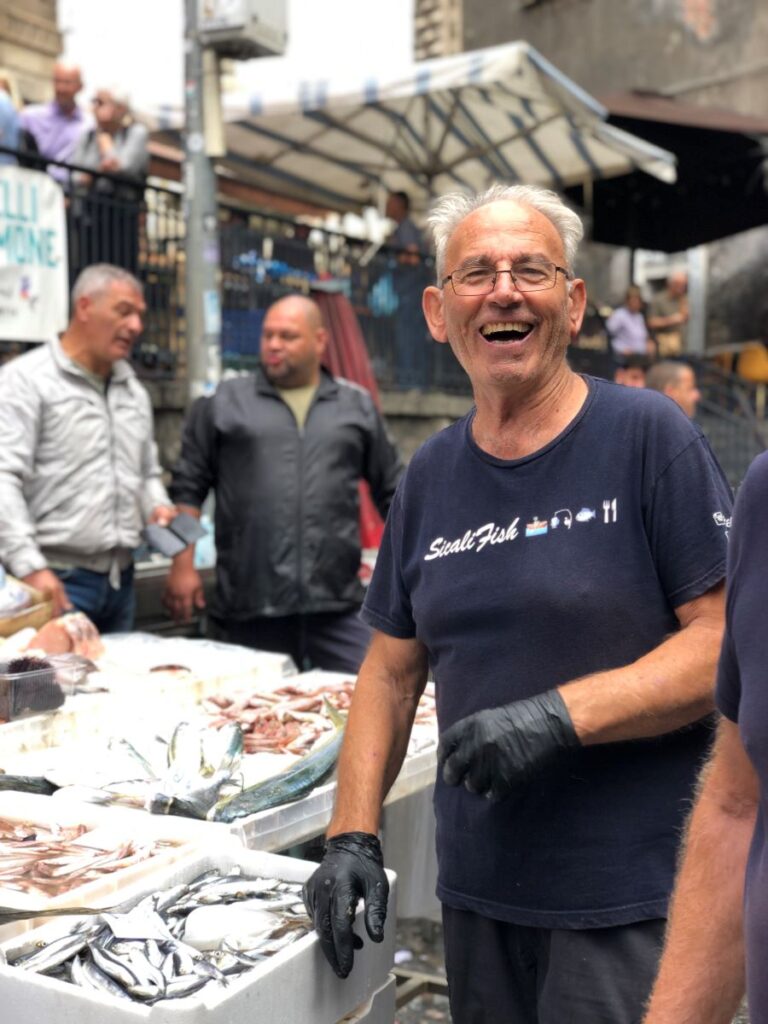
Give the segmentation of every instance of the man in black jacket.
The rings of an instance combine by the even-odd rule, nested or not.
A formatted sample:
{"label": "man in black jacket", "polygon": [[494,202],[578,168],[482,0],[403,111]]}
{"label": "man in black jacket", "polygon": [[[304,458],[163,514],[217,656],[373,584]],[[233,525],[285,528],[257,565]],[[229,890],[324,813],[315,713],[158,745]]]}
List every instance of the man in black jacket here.
{"label": "man in black jacket", "polygon": [[[331,375],[320,365],[328,337],[316,303],[298,294],[276,301],[266,312],[261,335],[261,364],[254,375],[222,382],[213,396],[199,399],[191,409],[184,427],[181,456],[174,470],[171,491],[180,508],[196,516],[210,490],[215,492],[216,592],[209,615],[214,635],[231,642],[291,654],[300,669],[309,665],[330,670],[356,672],[368,646],[369,630],[356,616],[364,594],[358,575],[360,556],[358,482],[367,480],[376,506],[385,517],[403,466],[368,391]],[[192,548],[175,557],[166,588],[166,605],[176,619],[187,619],[204,604],[202,581],[194,567]]]}

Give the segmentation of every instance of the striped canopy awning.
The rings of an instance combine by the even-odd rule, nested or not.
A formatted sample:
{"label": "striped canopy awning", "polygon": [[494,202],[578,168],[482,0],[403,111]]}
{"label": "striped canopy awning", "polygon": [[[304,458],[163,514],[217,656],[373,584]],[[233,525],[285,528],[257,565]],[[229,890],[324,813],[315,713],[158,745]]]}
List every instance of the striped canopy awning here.
{"label": "striped canopy awning", "polygon": [[[606,124],[607,110],[523,41],[476,51],[416,63],[396,74],[344,80],[343,71],[320,80],[283,79],[265,70],[263,87],[225,96],[227,163],[238,176],[262,188],[340,210],[379,204],[384,191],[405,190],[416,209],[424,209],[433,197],[454,190],[477,191],[495,182],[542,184],[558,189],[639,169],[670,183],[676,179],[674,155]],[[171,127],[166,110],[155,117],[156,127]]]}

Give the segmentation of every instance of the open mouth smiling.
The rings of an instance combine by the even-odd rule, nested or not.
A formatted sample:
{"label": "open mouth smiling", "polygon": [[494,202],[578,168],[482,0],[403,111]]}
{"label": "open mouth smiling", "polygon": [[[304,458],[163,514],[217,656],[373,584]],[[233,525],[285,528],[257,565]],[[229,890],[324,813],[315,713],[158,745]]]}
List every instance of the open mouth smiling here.
{"label": "open mouth smiling", "polygon": [[514,321],[505,322],[499,321],[485,324],[480,328],[480,332],[486,341],[493,343],[498,343],[522,341],[530,334],[534,325],[526,322]]}

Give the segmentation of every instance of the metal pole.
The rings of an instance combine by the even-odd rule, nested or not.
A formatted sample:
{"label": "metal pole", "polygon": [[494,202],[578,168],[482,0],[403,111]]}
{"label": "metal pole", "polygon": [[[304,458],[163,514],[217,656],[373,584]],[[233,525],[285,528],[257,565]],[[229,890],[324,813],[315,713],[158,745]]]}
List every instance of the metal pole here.
{"label": "metal pole", "polygon": [[220,348],[221,320],[219,281],[220,251],[219,247],[215,176],[211,158],[206,154],[203,100],[203,51],[198,32],[198,0],[185,0],[185,149],[184,172],[185,266],[186,329],[188,369],[188,393],[190,401],[213,391],[220,378],[221,362]]}

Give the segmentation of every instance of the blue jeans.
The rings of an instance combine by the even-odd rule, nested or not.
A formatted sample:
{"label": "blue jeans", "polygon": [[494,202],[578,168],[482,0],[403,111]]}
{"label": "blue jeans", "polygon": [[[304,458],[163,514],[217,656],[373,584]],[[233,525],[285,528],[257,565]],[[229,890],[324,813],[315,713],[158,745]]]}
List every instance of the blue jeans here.
{"label": "blue jeans", "polygon": [[135,597],[133,585],[134,567],[131,565],[121,572],[120,587],[117,591],[110,586],[108,573],[99,573],[81,568],[54,570],[63,583],[68,596],[75,608],[87,615],[96,626],[100,633],[130,632],[133,628],[135,605]]}

